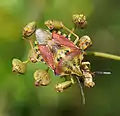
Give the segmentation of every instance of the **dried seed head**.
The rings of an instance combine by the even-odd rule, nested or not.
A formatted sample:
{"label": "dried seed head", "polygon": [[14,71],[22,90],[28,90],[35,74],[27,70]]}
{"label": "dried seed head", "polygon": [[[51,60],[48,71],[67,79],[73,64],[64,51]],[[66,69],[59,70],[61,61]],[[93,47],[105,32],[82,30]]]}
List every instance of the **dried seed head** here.
{"label": "dried seed head", "polygon": [[75,25],[75,27],[81,28],[85,28],[87,25],[86,16],[82,14],[74,14],[72,18],[73,22]]}
{"label": "dried seed head", "polygon": [[13,59],[12,62],[12,71],[20,74],[24,74],[26,71],[26,63],[24,63],[18,59]]}
{"label": "dried seed head", "polygon": [[89,87],[94,87],[95,85],[95,83],[93,81],[91,76],[90,75],[90,74],[87,75],[90,77],[85,77],[84,80],[84,84],[85,86],[91,88]]}
{"label": "dried seed head", "polygon": [[82,80],[84,81],[84,85],[90,88],[90,87],[94,87],[95,85],[95,83],[93,81],[93,75],[90,71],[90,62],[82,62],[81,65],[82,75],[83,73]]}
{"label": "dried seed head", "polygon": [[93,81],[93,76],[90,71],[89,66],[88,68],[87,64],[83,64],[82,68],[81,66],[83,74],[84,85],[90,88],[90,87],[94,87],[95,85],[95,83]]}
{"label": "dried seed head", "polygon": [[54,30],[58,30],[63,28],[62,22],[61,21],[51,20],[47,20],[46,22],[45,20],[45,25],[49,28],[47,29]]}
{"label": "dried seed head", "polygon": [[82,36],[79,41],[78,43],[80,43],[78,45],[80,49],[84,50],[91,46],[92,44],[92,42],[89,36],[85,35],[86,36]]}
{"label": "dried seed head", "polygon": [[22,33],[23,37],[27,38],[25,37],[29,37],[35,32],[36,28],[36,22],[31,22],[29,23],[25,26],[23,30],[23,35]]}
{"label": "dried seed head", "polygon": [[57,84],[55,88],[56,88],[57,92],[62,92],[73,84],[72,83],[71,81],[64,81],[66,82],[59,83]]}
{"label": "dried seed head", "polygon": [[41,85],[44,86],[48,85],[49,84],[51,80],[50,79],[50,75],[49,77],[48,71],[44,70],[36,70],[34,74],[35,84],[37,86]]}

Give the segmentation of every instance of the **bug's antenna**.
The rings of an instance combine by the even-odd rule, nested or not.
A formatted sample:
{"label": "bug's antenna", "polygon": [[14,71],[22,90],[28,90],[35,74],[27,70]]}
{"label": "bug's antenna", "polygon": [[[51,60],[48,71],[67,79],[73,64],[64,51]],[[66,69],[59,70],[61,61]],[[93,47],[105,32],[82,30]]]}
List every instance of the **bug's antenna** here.
{"label": "bug's antenna", "polygon": [[85,104],[85,97],[83,89],[80,81],[78,77],[76,77],[77,80],[79,84],[80,90],[81,88],[81,93],[82,97],[83,105]]}
{"label": "bug's antenna", "polygon": [[98,74],[105,75],[109,75],[113,73],[111,72],[107,72],[99,71],[95,71],[94,74]]}

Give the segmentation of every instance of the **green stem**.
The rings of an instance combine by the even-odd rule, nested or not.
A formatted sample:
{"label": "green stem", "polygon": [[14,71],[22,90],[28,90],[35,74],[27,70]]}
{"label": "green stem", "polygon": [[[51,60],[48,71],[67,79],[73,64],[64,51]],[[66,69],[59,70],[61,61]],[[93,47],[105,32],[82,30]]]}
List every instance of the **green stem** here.
{"label": "green stem", "polygon": [[28,60],[22,62],[26,64],[30,62],[29,58]]}
{"label": "green stem", "polygon": [[89,55],[91,55],[105,58],[116,60],[120,60],[120,56],[115,55],[106,53],[98,52],[94,52],[90,51],[92,52],[89,51],[84,54]]}

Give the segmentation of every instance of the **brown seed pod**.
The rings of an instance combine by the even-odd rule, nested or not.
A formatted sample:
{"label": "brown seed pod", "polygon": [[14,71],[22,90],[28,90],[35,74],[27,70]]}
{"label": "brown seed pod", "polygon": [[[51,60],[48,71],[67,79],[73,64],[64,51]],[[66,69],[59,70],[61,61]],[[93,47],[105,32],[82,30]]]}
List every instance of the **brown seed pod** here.
{"label": "brown seed pod", "polygon": [[86,16],[82,14],[74,14],[72,18],[73,22],[75,26],[76,27],[81,28],[85,28],[87,25]]}
{"label": "brown seed pod", "polygon": [[24,74],[26,71],[26,63],[23,62],[18,59],[13,59],[12,62],[12,71],[20,74]]}
{"label": "brown seed pod", "polygon": [[89,65],[86,65],[89,63],[87,62],[86,61],[87,64],[84,64],[86,63],[84,62],[81,68],[82,68],[83,76],[84,84],[85,86],[91,88],[89,87],[94,87],[95,85],[95,83],[93,81],[93,75],[91,73],[89,68],[91,68],[87,66]]}
{"label": "brown seed pod", "polygon": [[36,86],[43,85],[41,86],[46,86],[47,85],[51,82],[50,77],[48,73],[48,71],[44,70],[36,70],[34,74],[35,84]]}
{"label": "brown seed pod", "polygon": [[45,20],[45,25],[49,28],[47,29],[54,30],[58,30],[63,28],[63,25],[61,21],[51,20],[47,20],[46,22]]}
{"label": "brown seed pod", "polygon": [[57,92],[62,92],[66,89],[72,85],[72,81],[64,81],[66,82],[59,83],[57,84],[55,88],[56,88]]}
{"label": "brown seed pod", "polygon": [[94,81],[93,83],[93,78],[90,73],[87,72],[86,75],[87,77],[84,78],[84,84],[85,86],[91,88],[89,87],[94,87],[95,85]]}
{"label": "brown seed pod", "polygon": [[36,29],[36,22],[31,22],[29,23],[24,27],[23,32],[22,34],[24,38],[30,37],[35,31]]}

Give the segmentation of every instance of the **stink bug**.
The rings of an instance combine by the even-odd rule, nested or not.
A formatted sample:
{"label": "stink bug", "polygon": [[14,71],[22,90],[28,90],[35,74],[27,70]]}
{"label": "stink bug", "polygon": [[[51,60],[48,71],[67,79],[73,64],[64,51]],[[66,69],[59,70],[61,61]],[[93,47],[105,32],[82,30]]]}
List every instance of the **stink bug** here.
{"label": "stink bug", "polygon": [[[60,63],[59,61],[63,59],[69,54],[69,56],[70,58],[80,54],[82,57],[83,55],[83,54],[81,50],[76,46],[75,47],[74,43],[63,36],[53,32],[54,33],[50,34],[47,32],[41,29],[37,29],[35,33],[36,34],[36,38],[38,42],[38,48],[40,51],[45,62],[54,70],[56,74],[60,74],[62,72],[59,72],[59,63]],[[81,62],[83,58],[81,57],[82,58],[80,62]],[[66,53],[67,52],[69,53]]]}
{"label": "stink bug", "polygon": [[[55,74],[60,76],[71,75],[75,75],[79,77],[87,75],[86,73],[84,74],[82,70],[86,70],[83,67],[84,63],[82,61],[84,57],[83,58],[84,52],[84,51],[78,48],[74,43],[63,36],[53,32],[52,34],[45,31],[41,29],[37,29],[35,33],[36,34],[36,38],[38,43],[38,49],[39,49],[42,56],[47,65],[53,70]],[[89,84],[88,83],[89,87],[94,85]],[[91,81],[90,84],[92,81],[91,79]],[[89,42],[91,42],[90,40]]]}

